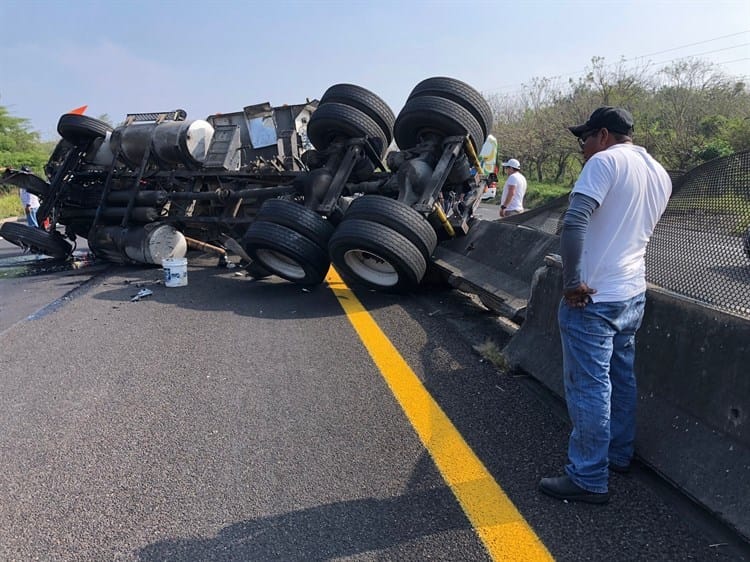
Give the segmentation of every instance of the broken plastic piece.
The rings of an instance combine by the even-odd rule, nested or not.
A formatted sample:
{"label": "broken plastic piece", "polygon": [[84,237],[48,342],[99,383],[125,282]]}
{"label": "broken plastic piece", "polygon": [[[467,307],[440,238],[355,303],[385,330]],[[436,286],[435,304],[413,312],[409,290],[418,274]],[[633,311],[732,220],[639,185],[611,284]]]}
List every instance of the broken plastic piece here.
{"label": "broken plastic piece", "polygon": [[136,302],[140,300],[145,297],[153,295],[153,291],[143,288],[145,289],[142,289],[135,295],[131,298],[131,302]]}

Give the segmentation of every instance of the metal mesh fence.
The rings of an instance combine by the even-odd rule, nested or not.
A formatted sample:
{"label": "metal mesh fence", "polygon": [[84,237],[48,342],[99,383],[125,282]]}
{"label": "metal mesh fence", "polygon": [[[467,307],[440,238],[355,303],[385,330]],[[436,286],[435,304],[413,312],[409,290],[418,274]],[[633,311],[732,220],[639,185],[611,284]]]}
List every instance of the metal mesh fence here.
{"label": "metal mesh fence", "polygon": [[[667,208],[652,237],[646,253],[647,278],[650,283],[714,307],[750,319],[750,150],[707,162],[684,174],[670,173],[673,180],[673,193]],[[532,211],[503,220],[559,235],[562,216],[567,206],[567,195]]]}

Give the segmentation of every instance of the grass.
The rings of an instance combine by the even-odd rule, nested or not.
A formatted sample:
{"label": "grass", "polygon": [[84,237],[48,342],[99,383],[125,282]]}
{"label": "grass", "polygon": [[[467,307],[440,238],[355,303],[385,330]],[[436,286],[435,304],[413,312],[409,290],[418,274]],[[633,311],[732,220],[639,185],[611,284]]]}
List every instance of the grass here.
{"label": "grass", "polygon": [[14,190],[9,193],[4,193],[0,195],[0,219],[23,217],[24,215],[23,208],[21,204],[19,196],[17,192]]}
{"label": "grass", "polygon": [[[568,194],[571,190],[571,186],[547,183],[535,182],[527,178],[527,190],[524,199],[524,208],[528,210],[538,207],[545,203],[562,195]],[[501,177],[498,182],[497,194],[495,198],[484,201],[485,203],[501,205],[502,186],[504,181]]]}
{"label": "grass", "polygon": [[484,358],[492,363],[503,371],[506,372],[510,370],[510,367],[505,356],[495,343],[491,340],[487,340],[481,344],[472,347]]}

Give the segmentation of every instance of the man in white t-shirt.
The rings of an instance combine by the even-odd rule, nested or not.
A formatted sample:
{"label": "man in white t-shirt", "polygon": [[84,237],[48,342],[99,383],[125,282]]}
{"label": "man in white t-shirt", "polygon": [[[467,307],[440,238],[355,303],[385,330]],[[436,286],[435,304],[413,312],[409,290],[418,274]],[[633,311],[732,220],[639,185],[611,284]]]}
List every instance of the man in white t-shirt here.
{"label": "man in white t-shirt", "polygon": [[38,226],[36,215],[40,205],[38,197],[34,194],[29,192],[24,188],[20,188],[20,195],[21,203],[23,207],[28,225],[37,228]]}
{"label": "man in white t-shirt", "polygon": [[504,185],[501,197],[501,204],[499,214],[501,218],[513,215],[518,214],[524,211],[523,202],[527,186],[526,178],[520,172],[520,163],[516,158],[512,158],[502,164],[504,173],[509,175]]}
{"label": "man in white t-shirt", "polygon": [[634,451],[637,394],[634,370],[635,334],[642,322],[645,300],[645,250],[656,224],[666,208],[672,189],[670,178],[664,168],[641,147],[632,144],[633,118],[627,110],[614,107],[600,107],[592,113],[585,124],[568,128],[577,138],[586,162],[571,194],[560,240],[563,269],[563,296],[558,312],[563,354],[563,376],[568,413],[573,426],[568,445],[568,462],[563,476],[542,479],[538,487],[545,494],[564,500],[603,503],[608,501],[609,471],[628,472]]}

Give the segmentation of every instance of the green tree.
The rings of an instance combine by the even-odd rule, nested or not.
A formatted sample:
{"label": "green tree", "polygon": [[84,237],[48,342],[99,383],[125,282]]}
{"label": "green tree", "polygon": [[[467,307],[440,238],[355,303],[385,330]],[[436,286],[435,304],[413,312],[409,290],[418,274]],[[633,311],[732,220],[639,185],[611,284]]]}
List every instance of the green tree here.
{"label": "green tree", "polygon": [[634,142],[644,147],[670,170],[686,170],[708,159],[750,149],[750,93],[745,83],[730,78],[716,70],[716,66],[705,61],[688,59],[656,71],[644,63],[635,68],[626,68],[624,59],[614,64],[606,64],[602,57],[593,57],[590,68],[582,78],[568,81],[567,88],[559,87],[547,78],[534,78],[518,95],[496,96],[488,98],[496,120],[492,130],[498,140],[498,152],[502,158],[519,157],[527,171],[539,180],[567,184],[578,174],[582,164],[581,153],[566,126],[585,121],[594,108],[604,105],[623,106],[633,113],[636,122]]}
{"label": "green tree", "polygon": [[0,106],[0,166],[18,168],[22,166],[28,166],[39,175],[43,175],[43,167],[49,156],[50,152],[47,146],[41,142],[38,132],[30,130],[28,119],[12,116],[5,106]]}
{"label": "green tree", "polygon": [[750,150],[750,110],[742,117],[735,117],[726,121],[722,127],[720,134],[731,146],[735,152]]}

